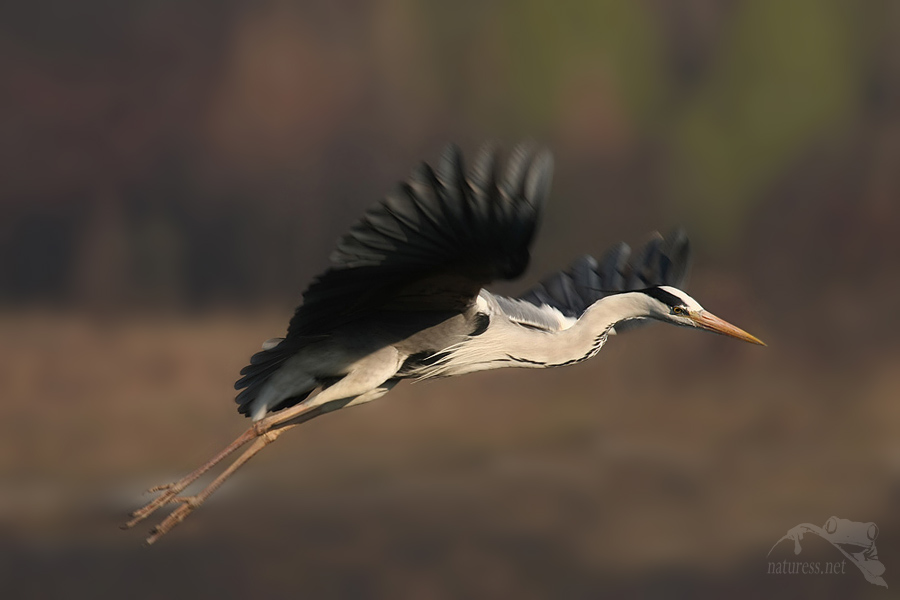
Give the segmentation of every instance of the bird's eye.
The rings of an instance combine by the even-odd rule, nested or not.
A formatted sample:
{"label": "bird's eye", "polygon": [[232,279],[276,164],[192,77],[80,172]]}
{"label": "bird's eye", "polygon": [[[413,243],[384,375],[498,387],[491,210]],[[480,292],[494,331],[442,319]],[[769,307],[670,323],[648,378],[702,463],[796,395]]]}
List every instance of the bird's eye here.
{"label": "bird's eye", "polygon": [[681,316],[685,314],[686,312],[684,308],[680,306],[676,306],[672,308],[672,314]]}

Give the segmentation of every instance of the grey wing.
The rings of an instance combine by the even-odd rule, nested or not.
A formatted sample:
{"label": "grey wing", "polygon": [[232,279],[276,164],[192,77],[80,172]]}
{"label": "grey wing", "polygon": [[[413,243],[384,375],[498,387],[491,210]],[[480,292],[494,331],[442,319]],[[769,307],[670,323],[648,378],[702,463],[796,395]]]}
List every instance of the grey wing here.
{"label": "grey wing", "polygon": [[487,303],[493,314],[500,314],[511,321],[524,326],[551,332],[559,331],[569,327],[577,320],[566,316],[558,309],[547,304],[535,304],[526,300],[506,297],[492,294],[484,289],[480,295]]}
{"label": "grey wing", "polygon": [[368,210],[340,241],[331,257],[332,267],[316,278],[303,294],[303,300],[290,322],[286,338],[279,345],[254,355],[234,387],[245,390],[236,398],[243,411],[272,372],[309,340],[321,338],[338,327],[364,319],[382,311],[461,312],[473,305],[483,285],[495,279],[514,279],[523,273],[530,259],[529,249],[552,179],[552,156],[530,144],[518,145],[509,156],[503,176],[498,176],[498,154],[494,148],[484,147],[467,173],[464,169],[461,153],[455,146],[448,146],[435,170],[423,163],[408,180]]}
{"label": "grey wing", "polygon": [[[628,291],[637,290],[659,285],[668,285],[681,289],[686,286],[690,266],[691,254],[689,241],[684,231],[679,229],[665,238],[656,232],[636,255],[632,255],[631,248],[623,242],[609,249],[599,262],[588,254],[576,259],[568,269],[554,273],[519,298],[537,307],[545,306],[555,308],[565,316],[574,319],[579,318],[589,306],[608,295]],[[622,324],[616,328],[621,331],[639,323],[636,319],[633,324]]]}
{"label": "grey wing", "polygon": [[497,178],[497,152],[488,146],[481,151],[467,175],[464,171],[461,154],[454,145],[445,151],[436,171],[423,163],[406,182],[369,210],[341,240],[332,256],[333,267],[318,277],[307,289],[289,327],[288,336],[314,335],[329,331],[338,323],[351,321],[376,310],[464,310],[473,303],[483,285],[495,279],[513,279],[521,275],[530,260],[529,249],[550,184],[553,162],[548,152],[538,152],[533,145],[520,145],[511,153],[504,178]]}

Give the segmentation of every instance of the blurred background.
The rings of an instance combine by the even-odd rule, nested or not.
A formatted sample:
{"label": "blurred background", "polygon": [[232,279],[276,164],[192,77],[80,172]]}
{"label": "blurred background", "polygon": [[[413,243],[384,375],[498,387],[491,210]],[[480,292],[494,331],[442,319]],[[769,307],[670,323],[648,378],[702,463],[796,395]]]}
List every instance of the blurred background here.
{"label": "blurred background", "polygon": [[[195,595],[326,598],[879,597],[885,594],[849,567],[845,576],[767,576],[767,551],[793,526],[837,517],[879,524],[878,550],[890,588],[900,587],[900,345],[900,234],[900,5],[889,0],[477,1],[299,1],[39,0],[0,7],[0,544],[0,578],[4,597],[148,597]],[[532,137],[553,148],[557,161],[554,190],[526,279],[494,289],[516,293],[584,252],[598,254],[622,239],[636,247],[651,231],[686,226],[696,250],[690,291],[709,309],[769,342],[767,350],[673,328],[653,327],[614,338],[596,360],[563,370],[495,372],[400,387],[381,401],[313,421],[268,449],[187,521],[150,550],[140,545],[148,525],[123,534],[116,526],[148,499],[140,491],[188,472],[246,428],[231,399],[238,372],[263,340],[280,335],[308,280],[326,266],[331,246],[361,212],[421,160],[436,160],[444,143],[455,141],[470,155],[487,138],[508,143]]]}

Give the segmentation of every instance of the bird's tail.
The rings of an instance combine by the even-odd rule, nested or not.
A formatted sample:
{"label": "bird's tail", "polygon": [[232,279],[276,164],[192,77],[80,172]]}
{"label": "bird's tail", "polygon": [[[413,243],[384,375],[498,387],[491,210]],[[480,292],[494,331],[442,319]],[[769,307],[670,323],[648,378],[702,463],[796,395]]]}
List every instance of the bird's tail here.
{"label": "bird's tail", "polygon": [[254,419],[269,412],[283,409],[294,405],[306,399],[316,387],[314,383],[306,390],[301,390],[287,398],[276,400],[272,406],[266,406],[271,400],[267,392],[268,384],[272,377],[297,350],[289,344],[282,338],[274,338],[263,343],[262,350],[251,357],[250,364],[243,368],[240,373],[242,377],[235,383],[235,390],[242,390],[236,397],[235,401],[238,405],[238,412]]}

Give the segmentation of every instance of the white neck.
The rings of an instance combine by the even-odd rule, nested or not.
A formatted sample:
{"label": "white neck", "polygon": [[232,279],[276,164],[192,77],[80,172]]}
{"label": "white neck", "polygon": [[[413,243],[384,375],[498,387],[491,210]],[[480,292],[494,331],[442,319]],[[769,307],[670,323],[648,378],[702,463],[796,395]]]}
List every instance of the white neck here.
{"label": "white neck", "polygon": [[551,336],[546,345],[542,345],[536,350],[546,354],[544,362],[551,366],[582,361],[595,355],[606,341],[609,331],[617,324],[637,318],[651,318],[657,316],[658,303],[642,292],[628,292],[608,296],[592,304],[572,327]]}
{"label": "white neck", "polygon": [[638,318],[653,318],[659,316],[659,304],[656,300],[641,292],[626,292],[605,297],[591,305],[579,319],[572,329],[580,328],[587,332],[595,333],[606,332],[617,324],[626,321]]}
{"label": "white neck", "polygon": [[598,352],[606,341],[610,329],[618,323],[632,319],[656,316],[659,309],[655,300],[640,292],[627,292],[606,297],[591,305],[573,326],[555,333],[527,328],[509,321],[502,321],[477,337],[477,344],[462,343],[449,350],[453,358],[432,368],[427,376],[446,376],[505,367],[543,368],[573,364],[590,358]]}

